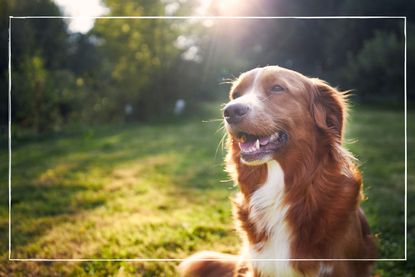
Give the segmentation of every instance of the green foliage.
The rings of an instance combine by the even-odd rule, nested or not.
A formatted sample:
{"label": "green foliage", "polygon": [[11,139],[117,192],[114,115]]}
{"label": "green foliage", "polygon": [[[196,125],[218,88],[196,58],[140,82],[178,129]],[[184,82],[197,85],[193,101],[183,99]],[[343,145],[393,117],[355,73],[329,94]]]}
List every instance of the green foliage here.
{"label": "green foliage", "polygon": [[[363,47],[356,56],[349,56],[348,64],[344,70],[345,79],[350,87],[354,85],[360,89],[356,93],[359,97],[368,99],[381,101],[388,98],[396,101],[395,91],[403,92],[404,80],[403,72],[404,60],[404,50],[403,43],[394,33],[380,32],[376,32],[373,38],[365,42]],[[402,100],[403,95],[397,99]],[[376,80],[371,82],[367,80]]]}
{"label": "green foliage", "polygon": [[73,112],[78,110],[84,98],[81,79],[75,80],[74,76],[70,71],[64,70],[58,70],[48,71],[45,67],[44,62],[41,56],[37,55],[32,57],[27,57],[22,61],[20,65],[25,70],[16,72],[13,76],[13,81],[17,84],[13,90],[13,96],[18,96],[13,98],[14,118],[23,127],[28,128],[32,128],[36,131],[41,132],[47,130],[58,130],[62,126],[69,121],[79,121],[80,114]]}
{"label": "green foliage", "polygon": [[[171,73],[171,66],[175,58],[178,54],[178,49],[174,47],[174,41],[178,35],[177,31],[173,30],[167,21],[142,20],[138,19],[129,21],[104,19],[97,22],[95,27],[94,34],[101,39],[107,42],[101,46],[103,52],[112,54],[106,55],[104,67],[109,71],[104,73],[108,75],[108,80],[116,90],[112,92],[116,94],[108,96],[116,102],[119,111],[123,111],[124,107],[129,103],[134,109],[134,116],[141,118],[156,114],[163,110],[166,105],[172,107],[172,100],[174,100],[174,95],[170,95],[174,90],[167,92],[164,83],[168,74]],[[134,14],[141,6],[138,4],[122,6],[126,9],[117,12],[125,15]]]}

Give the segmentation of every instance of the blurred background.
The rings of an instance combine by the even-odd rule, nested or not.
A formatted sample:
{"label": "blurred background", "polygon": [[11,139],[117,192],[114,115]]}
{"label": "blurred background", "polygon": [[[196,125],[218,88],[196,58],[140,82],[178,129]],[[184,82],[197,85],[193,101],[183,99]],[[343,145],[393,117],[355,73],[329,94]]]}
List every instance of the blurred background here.
{"label": "blurred background", "polygon": [[[220,122],[220,104],[226,102],[230,81],[246,70],[265,65],[280,65],[326,81],[342,90],[353,90],[351,115],[348,132],[348,146],[360,159],[368,197],[364,205],[372,227],[379,238],[382,258],[402,258],[404,251],[404,38],[404,19],[125,19],[84,18],[12,19],[12,166],[13,209],[12,258],[182,258],[196,251],[206,249],[237,253],[240,242],[232,224],[229,198],[236,190],[223,171]],[[403,0],[362,1],[356,0],[329,1],[325,0],[306,1],[166,0],[91,0],[87,1],[53,0],[6,0],[0,2],[0,71],[1,191],[0,230],[3,235],[8,233],[7,149],[8,95],[8,40],[9,16],[53,15],[60,16],[136,16],[155,15],[178,16],[331,16],[346,15],[407,16],[408,119],[412,120],[415,95],[413,84],[415,45],[415,3]],[[176,274],[174,263],[84,263],[63,264],[9,263],[0,267],[0,274],[30,274],[107,275],[171,276]],[[415,270],[414,263],[382,262],[377,265],[376,272],[382,276],[410,276]],[[7,258],[7,236],[2,236],[0,256]],[[415,218],[410,207],[409,238],[413,237]],[[413,126],[409,126],[409,149],[413,148]],[[413,192],[414,172],[409,172],[409,190]]]}
{"label": "blurred background", "polygon": [[[198,103],[218,99],[223,100],[228,86],[218,86],[223,80],[236,77],[242,72],[254,67],[275,64],[290,68],[311,76],[317,76],[343,89],[353,89],[358,101],[403,105],[403,81],[404,39],[402,19],[348,19],[316,20],[282,19],[249,20],[117,19],[14,19],[12,26],[12,44],[13,90],[12,113],[14,126],[39,132],[60,129],[65,125],[78,123],[117,122],[147,120],[172,114],[177,99],[185,99],[187,112],[194,112]],[[86,5],[78,1],[16,1],[2,1],[1,42],[1,92],[7,92],[7,41],[8,15],[96,15],[214,15],[329,15],[348,14],[405,15],[413,8],[408,1],[384,1],[378,4],[367,1],[343,1],[333,5],[328,1],[313,1],[312,5],[304,1],[285,2],[281,1],[203,1],[88,1]],[[7,124],[7,108],[1,110],[2,129]],[[414,54],[414,43],[408,43],[409,61]],[[407,28],[409,34],[415,30],[410,18]],[[1,103],[7,103],[7,93],[1,93]],[[408,100],[414,100],[414,95],[410,88]],[[407,75],[414,71],[410,62]]]}

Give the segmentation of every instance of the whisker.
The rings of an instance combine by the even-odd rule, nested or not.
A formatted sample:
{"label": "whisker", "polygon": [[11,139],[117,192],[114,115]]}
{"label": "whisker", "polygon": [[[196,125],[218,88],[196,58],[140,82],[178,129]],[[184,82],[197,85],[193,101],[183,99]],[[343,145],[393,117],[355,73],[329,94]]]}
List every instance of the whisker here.
{"label": "whisker", "polygon": [[223,78],[221,82],[219,83],[220,85],[225,84],[233,84],[238,78],[234,76],[231,78]]}
{"label": "whisker", "polygon": [[225,183],[232,182],[234,181],[230,178],[228,179],[218,181],[221,183]]}
{"label": "whisker", "polygon": [[225,126],[223,125],[219,127],[215,132],[215,134],[219,133],[220,131],[224,131],[225,130]]}
{"label": "whisker", "polygon": [[218,122],[223,121],[223,119],[221,118],[217,118],[219,119],[214,119],[202,120],[203,123]]}
{"label": "whisker", "polygon": [[215,154],[215,158],[216,158],[220,147],[223,151],[224,147],[224,142],[226,138],[227,134],[225,133],[224,133],[218,144],[216,148]]}

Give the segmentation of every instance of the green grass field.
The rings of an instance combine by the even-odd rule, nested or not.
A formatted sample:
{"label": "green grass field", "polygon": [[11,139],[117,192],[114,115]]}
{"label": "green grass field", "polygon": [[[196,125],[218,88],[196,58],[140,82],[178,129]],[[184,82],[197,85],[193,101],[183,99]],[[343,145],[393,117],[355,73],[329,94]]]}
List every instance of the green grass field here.
{"label": "green grass field", "polygon": [[[199,250],[213,250],[230,253],[237,253],[241,243],[233,227],[229,197],[238,191],[223,170],[223,150],[218,145],[223,133],[219,129],[219,121],[202,122],[220,116],[215,105],[209,115],[167,123],[115,125],[75,129],[49,135],[23,137],[13,140],[12,173],[12,258],[183,258]],[[380,258],[404,258],[404,142],[403,113],[399,111],[364,107],[357,107],[352,112],[348,130],[348,147],[360,160],[367,198],[363,205],[374,233],[379,237]],[[0,275],[33,276],[89,275],[98,276],[177,276],[174,262],[8,262],[8,219],[7,160],[6,141],[2,141],[0,172],[1,179],[0,240]],[[377,262],[376,272],[384,276],[415,276],[415,262]],[[410,204],[415,201],[414,188],[415,174],[409,169],[408,182],[409,197],[408,236],[409,257],[414,254],[415,214]],[[414,149],[415,113],[409,113],[409,168],[413,167],[415,160],[410,151]]]}

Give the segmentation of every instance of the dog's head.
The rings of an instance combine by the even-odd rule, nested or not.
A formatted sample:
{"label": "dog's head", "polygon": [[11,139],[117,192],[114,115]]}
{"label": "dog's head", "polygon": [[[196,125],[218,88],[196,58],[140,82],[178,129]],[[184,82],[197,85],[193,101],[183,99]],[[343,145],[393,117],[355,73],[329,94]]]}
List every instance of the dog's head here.
{"label": "dog's head", "polygon": [[249,165],[258,165],[263,164],[273,159],[279,160],[292,151],[300,151],[304,145],[333,145],[342,141],[346,109],[346,102],[344,96],[326,83],[318,79],[309,78],[297,72],[276,66],[268,66],[263,68],[257,68],[242,74],[233,84],[230,93],[230,100],[224,108],[223,112],[226,128],[230,136],[230,142],[243,163]]}

